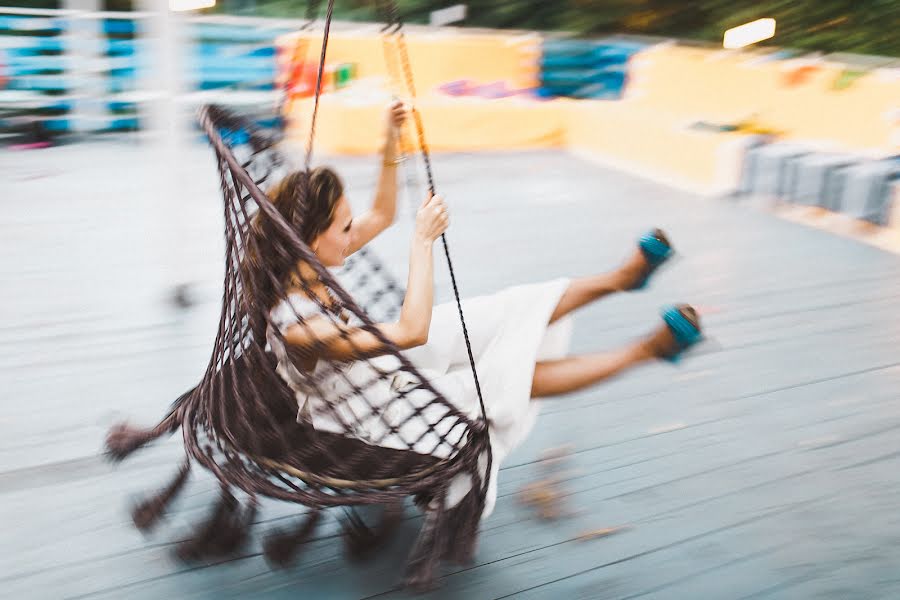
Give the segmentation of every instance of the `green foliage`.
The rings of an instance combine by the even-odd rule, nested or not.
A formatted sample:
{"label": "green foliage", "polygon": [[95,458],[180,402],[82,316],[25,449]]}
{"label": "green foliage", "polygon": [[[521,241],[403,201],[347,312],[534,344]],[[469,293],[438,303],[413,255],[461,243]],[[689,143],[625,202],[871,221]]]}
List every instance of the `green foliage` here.
{"label": "green foliage", "polygon": [[[777,46],[834,52],[851,52],[900,56],[900,0],[758,0],[751,2],[735,2],[731,0],[469,0],[469,16],[465,25],[487,27],[570,31],[584,35],[596,35],[615,32],[666,36],[720,42],[725,29],[762,17],[774,17],[778,23],[777,35],[770,43]],[[457,0],[399,0],[402,14],[410,22],[427,22],[430,11],[457,3]],[[274,16],[302,16],[306,5],[305,0],[255,0],[258,14]],[[342,19],[371,20],[375,18],[373,0],[336,0],[336,14]]]}
{"label": "green foliage", "polygon": [[[760,0],[736,2],[732,0],[468,0],[468,18],[464,25],[487,27],[569,31],[583,35],[597,35],[616,32],[664,36],[720,42],[725,29],[762,17],[774,17],[778,22],[776,37],[768,43],[782,47],[833,52],[848,52],[900,56],[900,0]],[[219,0],[217,11],[265,16],[302,18],[308,0]],[[397,0],[404,18],[411,22],[426,23],[430,12],[465,0]],[[374,0],[336,0],[336,15],[341,19],[368,21],[376,19]],[[34,8],[58,7],[60,0],[7,0],[4,5]],[[128,10],[133,0],[104,0],[105,9]],[[325,0],[319,0],[324,11]]]}

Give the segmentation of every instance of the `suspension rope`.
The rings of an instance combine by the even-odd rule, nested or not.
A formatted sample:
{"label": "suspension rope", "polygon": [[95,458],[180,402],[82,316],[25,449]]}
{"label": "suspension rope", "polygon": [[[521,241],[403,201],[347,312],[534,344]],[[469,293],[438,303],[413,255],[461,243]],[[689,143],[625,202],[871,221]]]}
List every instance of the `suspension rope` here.
{"label": "suspension rope", "polygon": [[[297,39],[290,56],[285,70],[286,74],[276,109],[276,114],[286,121],[288,113],[292,112],[293,99],[291,95],[291,82],[298,79],[302,80],[302,76],[306,69],[306,58],[309,42],[305,36],[301,35]],[[305,16],[305,21],[297,31],[301,34],[311,29],[315,22],[319,10],[320,0],[309,0]]]}
{"label": "suspension rope", "polygon": [[[403,74],[407,90],[412,100],[411,111],[416,129],[419,146],[425,166],[429,192],[434,196],[436,189],[429,149],[425,137],[423,124],[420,113],[415,105],[416,93],[408,49],[406,44],[402,21],[399,14],[399,9],[395,0],[376,0],[376,7],[386,22],[382,30],[385,42],[386,61],[390,70],[394,63],[386,56],[390,53],[388,45],[391,39],[395,42],[400,59]],[[459,315],[483,420],[487,425],[487,415],[470,339],[461,303],[460,296],[447,240],[445,233],[441,237]]]}
{"label": "suspension rope", "polygon": [[[394,0],[376,0],[377,6],[385,16],[387,24],[383,34],[396,42],[406,86],[412,100],[411,112],[416,129],[419,146],[425,166],[430,195],[436,195],[436,189],[430,155],[425,137],[423,124],[420,113],[415,105],[416,93],[410,60],[398,7]],[[441,237],[466,346],[481,411],[485,435],[489,431],[485,405],[475,363],[474,355],[463,311],[457,282],[445,232]],[[334,0],[328,0],[321,51],[319,61],[313,110],[306,151],[305,170],[309,171],[311,160],[317,115],[334,7]],[[491,470],[492,453],[488,452],[487,473]],[[489,475],[485,479],[485,484],[490,479]]]}
{"label": "suspension rope", "polygon": [[[334,0],[329,0],[327,7],[322,44],[317,74],[313,112],[311,118],[310,131],[306,150],[305,169],[308,173],[310,169],[317,117],[321,92],[322,82],[332,19],[333,18]],[[308,186],[308,177],[307,179],[307,188]]]}

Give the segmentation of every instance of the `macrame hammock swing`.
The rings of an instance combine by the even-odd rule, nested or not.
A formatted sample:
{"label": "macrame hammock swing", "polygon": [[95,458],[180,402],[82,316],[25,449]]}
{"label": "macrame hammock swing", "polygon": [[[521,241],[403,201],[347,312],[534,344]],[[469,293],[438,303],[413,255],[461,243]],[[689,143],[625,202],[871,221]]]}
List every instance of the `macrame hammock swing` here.
{"label": "macrame hammock swing", "polygon": [[[405,498],[410,496],[426,515],[409,556],[404,584],[416,588],[429,588],[443,559],[464,565],[472,560],[491,467],[491,449],[484,406],[446,239],[442,238],[481,409],[480,418],[467,417],[443,396],[377,327],[371,314],[395,315],[404,293],[371,252],[363,252],[344,270],[352,275],[352,295],[299,237],[296,224],[288,223],[260,188],[287,164],[276,148],[277,136],[267,136],[242,117],[216,106],[204,106],[198,117],[214,151],[223,192],[226,242],[224,291],[219,325],[212,356],[200,383],[175,401],[166,417],[151,429],[139,429],[122,422],[109,431],[106,442],[108,455],[117,462],[156,438],[182,430],[185,458],[171,484],[133,508],[133,523],[144,531],[154,526],[187,479],[193,462],[213,473],[222,489],[209,519],[198,526],[192,537],[179,543],[178,554],[189,561],[232,555],[247,539],[262,496],[307,506],[307,510],[293,527],[270,533],[263,543],[265,557],[275,566],[290,565],[300,545],[311,537],[326,508],[343,507],[348,517],[343,521],[345,549],[357,558],[378,546],[399,523]],[[333,427],[321,428],[298,416],[296,395],[277,372],[277,361],[267,345],[267,330],[287,347],[269,312],[272,306],[288,297],[287,284],[272,273],[271,264],[257,264],[262,240],[251,233],[250,223],[257,210],[272,224],[266,234],[267,260],[286,265],[308,264],[328,290],[332,303],[318,302],[318,318],[348,322],[371,333],[387,348],[389,360],[355,359],[352,368],[365,367],[368,381],[346,376],[347,364],[322,359],[312,372],[296,369],[306,387],[314,390]],[[415,94],[402,25],[395,2],[379,1],[378,9],[386,24],[383,31],[386,60],[396,75],[398,53],[411,99]],[[328,1],[305,164],[308,173],[334,2]],[[419,112],[411,110],[431,194],[436,190]],[[381,523],[367,526],[354,508],[365,505],[383,505]],[[462,477],[470,482],[463,498],[448,507],[448,489]],[[372,403],[372,390],[400,377],[404,385]],[[309,192],[307,184],[296,191],[301,217]],[[337,393],[322,386],[336,379],[343,384]],[[309,317],[294,312],[297,324],[307,326]],[[316,10],[309,8],[307,27],[312,25]],[[354,298],[364,298],[365,310]]]}

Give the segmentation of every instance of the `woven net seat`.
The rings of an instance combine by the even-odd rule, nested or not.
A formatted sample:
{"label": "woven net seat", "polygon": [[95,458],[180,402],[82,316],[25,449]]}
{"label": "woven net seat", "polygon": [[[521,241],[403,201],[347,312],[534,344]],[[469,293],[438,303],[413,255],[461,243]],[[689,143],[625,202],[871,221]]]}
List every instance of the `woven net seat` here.
{"label": "woven net seat", "polygon": [[[135,524],[143,528],[151,527],[184,483],[191,464],[198,464],[213,473],[223,489],[217,507],[192,539],[181,544],[181,555],[190,558],[233,552],[247,537],[259,496],[303,504],[311,509],[293,531],[277,531],[266,544],[266,554],[274,564],[285,564],[312,531],[322,508],[374,504],[398,507],[406,497],[413,497],[427,512],[419,538],[410,555],[408,582],[417,586],[431,583],[439,559],[470,560],[483,507],[490,454],[486,424],[463,414],[429,382],[380,331],[358,297],[385,319],[396,313],[404,293],[373,253],[362,254],[337,274],[326,269],[262,191],[264,184],[276,181],[286,165],[274,139],[265,137],[248,121],[218,106],[205,106],[198,117],[214,151],[223,194],[226,245],[223,299],[216,341],[209,364],[199,384],[178,398],[165,418],[155,428],[144,430],[118,424],[108,435],[109,454],[118,460],[157,437],[182,429],[186,458],[170,485],[134,509]],[[296,393],[281,375],[267,335],[288,346],[270,314],[272,307],[290,296],[286,282],[278,280],[258,251],[262,241],[250,226],[256,214],[262,212],[272,225],[264,238],[273,260],[310,266],[335,302],[319,305],[317,315],[295,314],[297,324],[304,327],[312,317],[351,324],[378,337],[384,349],[377,362],[362,355],[351,363],[320,359],[314,372],[297,369],[305,387],[317,391],[318,410],[329,427],[299,417]],[[350,518],[347,532],[351,547],[382,539],[355,518]],[[471,485],[464,498],[448,506],[448,487],[460,476]],[[322,349],[317,346],[300,350],[300,358]],[[340,393],[330,394],[329,382],[340,383]],[[306,189],[297,190],[302,213]],[[399,388],[388,384],[400,377],[406,384]]]}

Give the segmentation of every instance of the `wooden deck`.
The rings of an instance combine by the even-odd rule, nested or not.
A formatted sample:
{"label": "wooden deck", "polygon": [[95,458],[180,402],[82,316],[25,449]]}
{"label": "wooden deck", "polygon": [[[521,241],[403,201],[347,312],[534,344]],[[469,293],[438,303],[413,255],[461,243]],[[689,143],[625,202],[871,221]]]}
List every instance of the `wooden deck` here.
{"label": "wooden deck", "polygon": [[[586,393],[547,402],[533,436],[503,467],[497,511],[484,523],[475,566],[446,571],[431,598],[791,598],[900,598],[900,393],[900,261],[896,256],[725,201],[703,200],[554,153],[437,156],[438,183],[452,207],[451,246],[461,289],[468,296],[524,281],[595,272],[616,265],[647,226],[665,226],[683,259],[658,275],[647,291],[604,300],[578,314],[575,351],[611,348],[655,325],[659,306],[676,300],[697,303],[715,343],[677,367],[656,364]],[[406,549],[420,520],[411,509],[402,535],[376,561],[356,566],[344,560],[333,519],[322,527],[293,570],[272,572],[260,554],[258,538],[239,558],[203,567],[182,565],[171,556],[172,543],[206,510],[215,490],[206,474],[195,476],[162,528],[146,539],[132,528],[127,511],[130,500],[167,480],[180,453],[179,439],[170,440],[113,469],[99,455],[105,428],[123,415],[148,423],[203,372],[217,323],[222,248],[217,180],[205,147],[194,147],[181,175],[184,195],[168,198],[140,147],[120,141],[0,155],[4,193],[0,202],[0,379],[3,391],[0,425],[0,598],[403,598],[397,586]],[[567,519],[543,522],[518,501],[519,489],[542,476],[541,451],[569,444],[573,452],[562,466]],[[354,203],[366,203],[375,161],[340,159]],[[410,221],[407,213],[378,246],[402,278]],[[180,312],[166,303],[171,284],[180,279],[195,281],[196,306]],[[276,526],[297,512],[294,506],[266,502],[257,531]],[[583,541],[584,532],[624,524],[630,528],[611,537]],[[446,267],[437,267],[441,300],[449,298]]]}

